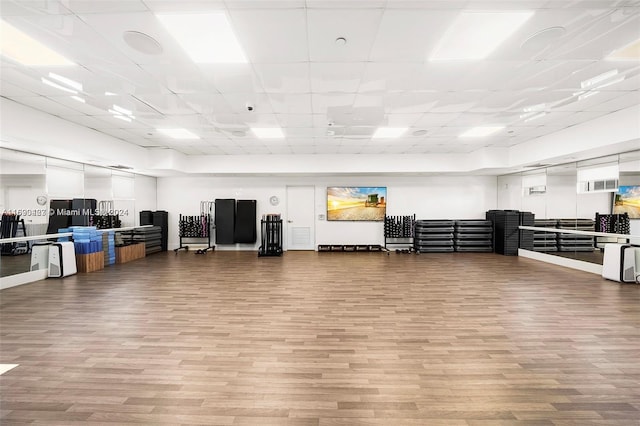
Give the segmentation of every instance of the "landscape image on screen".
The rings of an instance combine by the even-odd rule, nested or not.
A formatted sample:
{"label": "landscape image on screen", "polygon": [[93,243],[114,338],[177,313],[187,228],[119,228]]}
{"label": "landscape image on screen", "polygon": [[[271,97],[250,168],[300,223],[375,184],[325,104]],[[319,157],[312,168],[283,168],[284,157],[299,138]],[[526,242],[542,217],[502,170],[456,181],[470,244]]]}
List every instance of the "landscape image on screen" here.
{"label": "landscape image on screen", "polygon": [[620,186],[617,193],[615,194],[614,199],[613,214],[619,214],[628,213],[629,219],[640,219],[640,186]]}
{"label": "landscape image on screen", "polygon": [[332,221],[383,221],[386,213],[386,187],[327,187],[327,220]]}

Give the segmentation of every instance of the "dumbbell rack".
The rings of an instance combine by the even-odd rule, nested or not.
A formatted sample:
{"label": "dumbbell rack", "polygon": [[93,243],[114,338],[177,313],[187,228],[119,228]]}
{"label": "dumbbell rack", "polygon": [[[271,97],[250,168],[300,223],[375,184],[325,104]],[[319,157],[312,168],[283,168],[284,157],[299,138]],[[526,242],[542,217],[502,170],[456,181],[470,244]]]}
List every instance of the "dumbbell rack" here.
{"label": "dumbbell rack", "polygon": [[384,248],[388,251],[394,249],[398,252],[410,253],[414,248],[414,236],[415,216],[415,215],[401,216],[385,216],[384,225],[384,231],[385,241]]}

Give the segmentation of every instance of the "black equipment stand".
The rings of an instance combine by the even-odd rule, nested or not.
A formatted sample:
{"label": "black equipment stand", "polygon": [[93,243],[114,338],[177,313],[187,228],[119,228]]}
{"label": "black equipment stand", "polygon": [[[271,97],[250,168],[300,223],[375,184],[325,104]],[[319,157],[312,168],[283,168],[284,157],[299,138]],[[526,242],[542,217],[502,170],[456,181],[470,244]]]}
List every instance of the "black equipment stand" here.
{"label": "black equipment stand", "polygon": [[264,215],[261,221],[261,245],[258,252],[258,257],[269,256],[281,256],[283,251],[282,245],[283,237],[283,230],[282,228],[283,222],[279,214],[267,214],[269,215]]}
{"label": "black equipment stand", "polygon": [[183,239],[206,239],[207,247],[196,250],[195,254],[204,254],[209,250],[214,251],[216,246],[212,244],[211,238],[212,224],[212,213],[214,210],[215,203],[211,201],[201,201],[200,206],[200,216],[187,216],[179,215],[179,238],[180,244],[179,248],[173,250],[177,253],[181,248],[188,252],[189,246],[183,244]]}

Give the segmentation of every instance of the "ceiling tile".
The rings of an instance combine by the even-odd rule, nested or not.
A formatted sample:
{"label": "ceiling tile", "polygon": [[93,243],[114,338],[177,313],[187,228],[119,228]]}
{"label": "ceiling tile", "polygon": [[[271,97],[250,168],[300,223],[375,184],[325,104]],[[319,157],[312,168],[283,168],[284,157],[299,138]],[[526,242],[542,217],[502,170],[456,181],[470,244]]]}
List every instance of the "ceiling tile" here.
{"label": "ceiling tile", "polygon": [[309,63],[288,63],[284,64],[255,64],[254,68],[261,82],[265,92],[270,93],[308,93],[311,91],[309,67]]}
{"label": "ceiling tile", "polygon": [[371,60],[379,62],[413,62],[424,63],[428,55],[435,47],[441,34],[447,29],[451,22],[459,13],[454,10],[445,10],[441,11],[408,9],[409,10],[391,9],[386,9],[383,15],[371,54]]}
{"label": "ceiling tile", "polygon": [[305,114],[312,114],[311,94],[277,94],[273,93],[268,95],[270,104],[275,112],[279,114],[294,114],[298,115]]}
{"label": "ceiling tile", "polygon": [[[382,18],[382,9],[375,9],[341,10],[337,13],[331,10],[315,9],[308,9],[307,13],[309,50],[309,59],[313,62],[363,62],[367,61]],[[335,44],[338,37],[346,38],[346,44],[342,45]]]}
{"label": "ceiling tile", "polygon": [[315,93],[350,93],[357,92],[361,82],[365,67],[365,63],[353,62],[355,63],[310,63],[311,92]]}
{"label": "ceiling tile", "polygon": [[309,57],[307,46],[306,15],[305,9],[286,9],[282,10],[266,9],[247,10],[241,9],[230,9],[229,12],[235,32],[249,59],[253,63],[266,63],[299,62],[308,61]]}
{"label": "ceiling tile", "polygon": [[314,114],[326,114],[330,115],[333,113],[338,113],[342,111],[346,112],[351,111],[355,98],[355,94],[312,94],[312,106]]}

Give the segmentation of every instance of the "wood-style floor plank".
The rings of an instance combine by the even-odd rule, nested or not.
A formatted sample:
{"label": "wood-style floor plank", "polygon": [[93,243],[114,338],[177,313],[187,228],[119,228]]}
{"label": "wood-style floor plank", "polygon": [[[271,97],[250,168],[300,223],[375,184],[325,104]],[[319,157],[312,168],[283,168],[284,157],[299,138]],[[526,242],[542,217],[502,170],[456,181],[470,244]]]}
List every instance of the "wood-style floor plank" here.
{"label": "wood-style floor plank", "polygon": [[254,252],[216,252],[203,255],[163,253],[88,274],[48,280],[4,290],[0,294],[0,363],[20,364],[0,377],[0,421],[1,425],[184,424],[326,426],[345,425],[637,425],[640,414],[640,285],[612,283],[594,275],[516,257],[467,253],[407,255],[394,254],[289,252],[279,258],[258,258]]}

